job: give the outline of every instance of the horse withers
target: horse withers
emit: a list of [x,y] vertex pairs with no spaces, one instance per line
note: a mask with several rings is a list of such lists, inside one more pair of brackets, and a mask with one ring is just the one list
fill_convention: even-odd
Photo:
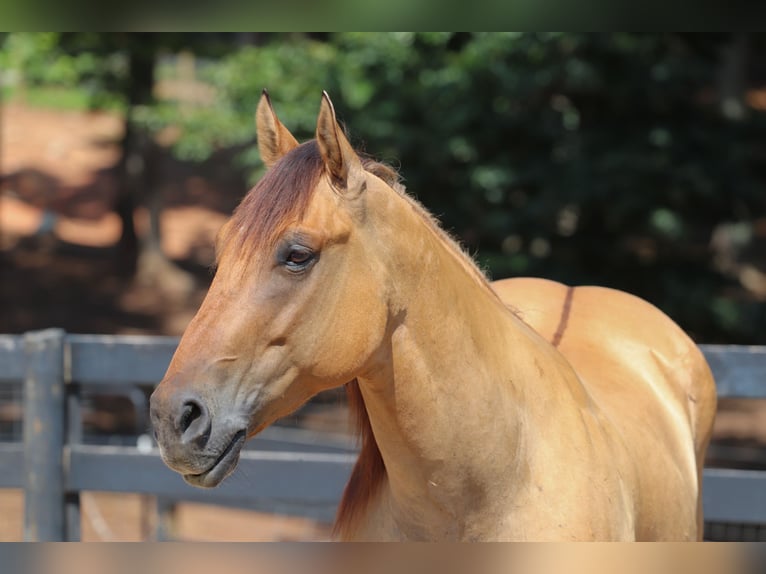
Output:
[[151,416],[164,461],[193,486],[215,487],[235,469],[244,441],[323,390],[345,385],[359,422],[361,450],[338,511],[334,533],[341,540],[696,540],[702,534],[701,472],[716,405],[714,380],[698,348],[671,320],[653,306],[626,293],[595,287],[570,287],[540,279],[508,279],[490,284],[468,256],[446,235],[423,207],[404,192],[393,169],[356,154],[337,122],[330,99],[324,94],[317,121],[316,138],[300,145],[278,119],[265,91],[256,114],[258,144],[267,171],[222,229],[217,240],[217,271],[205,300],[183,336],[166,375],[151,398]]

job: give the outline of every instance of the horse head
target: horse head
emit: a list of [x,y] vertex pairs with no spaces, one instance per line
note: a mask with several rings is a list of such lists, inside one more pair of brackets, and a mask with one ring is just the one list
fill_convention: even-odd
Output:
[[[372,188],[386,189],[396,178],[391,170],[357,156],[338,123],[329,96],[323,95],[314,139],[300,145],[278,119],[265,91],[256,112],[258,147],[268,171],[244,199],[219,234],[217,242],[217,270],[206,298],[185,332],[165,376],[151,397],[151,417],[163,459],[192,485],[208,487],[217,485],[235,469],[244,442],[281,416],[291,413],[319,391],[347,383],[371,367],[371,361],[381,344],[387,320],[386,287],[376,255],[374,229],[368,219],[366,196]],[[390,180],[388,184],[372,172]]]

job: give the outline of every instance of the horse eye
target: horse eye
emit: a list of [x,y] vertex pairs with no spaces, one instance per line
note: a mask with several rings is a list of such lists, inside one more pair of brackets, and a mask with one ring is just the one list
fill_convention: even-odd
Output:
[[305,269],[314,258],[315,254],[310,249],[300,246],[291,246],[288,251],[285,258],[285,264],[291,271],[299,271]]

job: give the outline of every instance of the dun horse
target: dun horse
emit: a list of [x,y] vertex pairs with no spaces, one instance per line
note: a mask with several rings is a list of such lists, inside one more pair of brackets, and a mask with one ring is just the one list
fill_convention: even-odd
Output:
[[512,279],[491,283],[417,202],[405,194],[393,169],[357,155],[347,140],[326,94],[321,102],[315,139],[300,145],[277,118],[265,91],[256,114],[258,145],[268,171],[243,201],[217,238],[218,269],[207,297],[186,331],[166,375],[152,397],[151,414],[164,460],[193,486],[214,487],[235,469],[243,442],[323,390],[345,385],[359,420],[361,451],[338,511],[335,534],[342,540],[691,540],[701,537],[701,472],[717,400],[711,373],[696,345],[668,318],[650,304],[622,292],[596,287],[570,287],[539,279]]

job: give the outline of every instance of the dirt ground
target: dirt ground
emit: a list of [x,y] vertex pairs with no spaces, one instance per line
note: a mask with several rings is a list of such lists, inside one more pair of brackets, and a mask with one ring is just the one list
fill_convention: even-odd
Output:
[[[0,333],[15,333],[54,326],[81,333],[181,334],[199,305],[210,283],[214,236],[247,188],[242,174],[234,172],[226,162],[214,162],[201,166],[188,166],[167,157],[162,160],[158,184],[166,204],[161,217],[163,251],[175,265],[159,283],[146,283],[127,276],[115,244],[120,234],[120,222],[113,210],[117,183],[114,170],[122,128],[120,118],[112,114],[44,110],[6,102],[0,116]],[[321,539],[327,536],[327,527],[306,521],[184,503],[178,512],[178,537],[199,540],[266,540]],[[83,496],[83,540],[142,540],[148,535],[146,500],[140,496],[96,493]],[[717,419],[715,437],[766,444],[766,402],[725,402]],[[0,541],[21,540],[23,501],[18,491],[0,491]],[[139,208],[135,214],[139,233],[147,229],[147,212]]]
[[[117,190],[116,166],[123,123],[114,114],[43,110],[8,102],[0,114],[0,259],[5,277],[0,292],[0,332],[17,332],[56,325],[72,332],[111,333],[181,334],[210,283],[214,236],[246,189],[243,175],[214,163],[197,169],[174,160],[167,154],[159,159],[157,183],[165,204],[161,219],[163,251],[175,264],[159,282],[147,284],[126,275],[124,256],[114,247],[121,233],[120,221],[113,209]],[[148,225],[148,211],[139,207],[134,214],[138,233],[144,233]]]
[[[184,503],[177,507],[173,529],[174,539],[185,541],[219,541],[242,542],[277,541],[320,541],[329,539],[330,526],[299,518],[271,515],[241,510],[200,504]],[[81,495],[82,520],[81,525],[81,540],[85,542],[96,541],[132,542],[154,540],[156,517],[153,498],[135,494],[123,494],[86,492]],[[0,490],[0,543],[23,540],[23,492],[18,490]]]

